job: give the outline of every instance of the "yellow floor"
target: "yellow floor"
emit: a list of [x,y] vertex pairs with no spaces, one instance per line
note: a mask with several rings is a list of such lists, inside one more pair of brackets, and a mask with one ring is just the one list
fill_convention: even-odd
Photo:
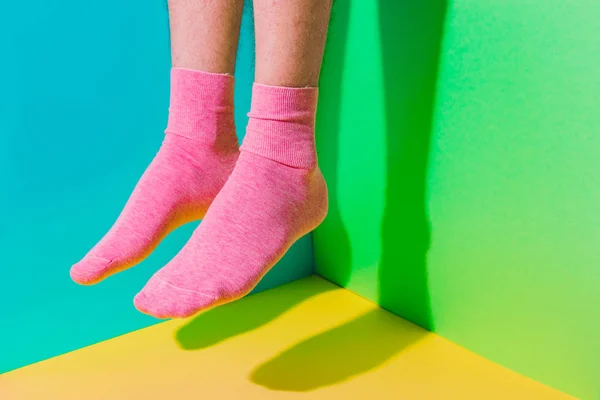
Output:
[[44,399],[77,400],[160,399],[268,399],[297,398],[320,399],[503,399],[570,399],[570,397],[486,360],[434,334],[429,333],[381,309],[354,294],[316,277],[310,277],[207,312],[190,320],[166,322],[4,374],[0,378],[0,400]]

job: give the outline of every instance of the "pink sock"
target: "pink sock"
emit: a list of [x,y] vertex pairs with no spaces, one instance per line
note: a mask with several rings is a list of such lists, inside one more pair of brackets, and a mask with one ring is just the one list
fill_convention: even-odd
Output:
[[235,130],[233,112],[233,94],[234,78],[230,76],[183,69],[173,69],[171,73],[171,100],[168,125],[162,146],[136,186],[124,209],[111,229],[93,249],[79,262],[71,268],[71,278],[82,285],[95,283],[114,273],[132,266],[144,259],[169,232],[186,223],[203,218],[206,211],[232,171],[239,153]]
[[205,218],[183,249],[163,268],[156,273],[133,301],[140,311],[160,318],[189,316],[201,310],[237,299],[251,291],[265,274],[284,254],[295,241],[319,225],[327,213],[327,191],[324,179],[317,165],[314,137],[314,129],[317,95],[317,88],[293,88],[275,87],[255,84],[250,119],[239,159],[229,179],[211,206]]

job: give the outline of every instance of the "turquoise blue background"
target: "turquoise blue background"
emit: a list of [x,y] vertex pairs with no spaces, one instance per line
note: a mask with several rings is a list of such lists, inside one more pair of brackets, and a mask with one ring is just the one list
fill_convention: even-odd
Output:
[[[132,298],[152,274],[169,260],[183,245],[195,226],[191,224],[175,232],[141,265],[93,287],[80,287],[70,281],[68,270],[111,226],[138,179],[160,145],[167,117],[170,60],[168,37],[168,16],[166,0],[86,1],[65,0],[60,2],[35,0],[28,2],[4,2],[0,15],[0,39],[2,55],[0,66],[0,211],[1,215],[0,232],[0,373],[150,325],[158,321],[137,312],[132,305]],[[242,136],[250,100],[254,47],[250,4],[245,9],[237,72],[236,102],[238,131]],[[313,268],[311,239],[305,236],[261,283],[257,291],[311,274]]]

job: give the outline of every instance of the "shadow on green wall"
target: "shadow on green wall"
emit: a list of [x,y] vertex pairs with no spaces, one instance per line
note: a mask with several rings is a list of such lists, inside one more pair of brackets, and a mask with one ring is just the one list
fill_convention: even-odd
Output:
[[[426,179],[437,77],[447,0],[435,0],[430,2],[379,0],[379,23],[381,43],[385,113],[386,172],[384,206],[381,230],[381,252],[378,265],[378,303],[383,307],[427,329],[433,330],[426,258],[430,243],[430,227],[426,207]],[[320,251],[320,266],[325,277],[342,286],[347,286],[357,266],[353,264],[350,242],[342,217],[338,201],[339,154],[341,141],[347,141],[340,125],[343,114],[341,108],[344,86],[343,75],[351,1],[335,1],[327,46],[319,102],[318,132],[325,132],[319,136],[319,147],[327,151],[319,159],[328,183],[330,199],[330,209],[321,234],[327,235],[327,245],[335,251]]]
[[[342,137],[340,124],[342,116],[341,104],[343,84],[343,73],[345,56],[348,39],[348,29],[350,10],[352,0],[334,0],[331,15],[329,28],[319,87],[319,98],[316,127],[317,135],[317,150],[319,154],[319,165],[327,181],[329,202],[327,217],[320,228],[324,230],[330,240],[329,244],[334,251],[322,252],[326,260],[318,260],[317,263],[326,266],[327,270],[326,278],[339,285],[346,286],[351,276],[352,254],[349,238],[342,219],[339,204],[338,176],[339,150]],[[324,149],[325,153],[321,154],[320,149]]]
[[[430,240],[430,230],[426,207],[426,176],[439,56],[447,0],[434,0],[426,3],[415,0],[379,0],[379,22],[382,44],[386,128],[387,186],[381,233],[382,248],[378,279],[379,301],[381,306],[429,330],[433,327],[429,299],[426,257]],[[380,318],[381,311],[375,311],[297,344],[257,367],[250,378],[256,383],[274,389],[288,391],[307,391],[341,382],[376,368],[421,338],[423,333],[388,340],[375,351],[363,351],[378,333],[374,323]],[[327,149],[326,157],[321,157],[320,162],[328,183],[330,195],[330,207],[327,219],[328,231],[335,236],[335,267],[328,278],[343,286],[349,281],[352,271],[352,257],[349,239],[341,217],[337,199],[337,174],[339,144],[344,138],[340,128],[343,75],[351,0],[338,0],[334,4],[326,54],[326,85],[322,85],[319,100],[319,114],[326,116],[318,119],[317,130],[328,133],[320,137],[320,147]],[[233,312],[235,307],[221,307],[201,315],[177,332],[177,340],[182,348],[190,350],[205,348],[265,324],[306,298],[306,293],[299,293],[275,304],[267,305],[260,312],[240,318],[232,315],[225,319],[222,314]],[[201,334],[203,329],[218,320],[235,321],[212,335]]]
[[379,19],[382,42],[386,115],[387,161],[387,181],[381,238],[382,248],[378,274],[379,305],[429,330],[434,329],[430,304],[427,265],[427,254],[430,244],[430,226],[426,206],[426,183],[436,87],[447,0],[436,0],[427,2],[415,1],[380,0]]

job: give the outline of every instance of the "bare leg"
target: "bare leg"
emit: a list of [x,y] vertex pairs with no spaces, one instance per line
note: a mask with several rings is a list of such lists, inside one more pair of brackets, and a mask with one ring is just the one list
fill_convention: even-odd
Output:
[[331,8],[331,0],[288,0],[284,1],[262,0],[254,0],[256,40],[256,82],[269,85],[295,87],[317,86],[322,60]]
[[171,38],[172,64],[176,68],[186,68],[215,73],[225,73],[234,74],[235,64],[243,6],[243,0],[169,0],[169,11]]
[[239,154],[233,116],[233,77],[243,0],[169,0],[172,47],[171,100],[168,125],[162,146],[136,186],[124,209],[108,233],[81,261],[71,268],[71,277],[80,284],[92,284],[142,261],[169,232],[181,225],[202,218],[232,171]]

